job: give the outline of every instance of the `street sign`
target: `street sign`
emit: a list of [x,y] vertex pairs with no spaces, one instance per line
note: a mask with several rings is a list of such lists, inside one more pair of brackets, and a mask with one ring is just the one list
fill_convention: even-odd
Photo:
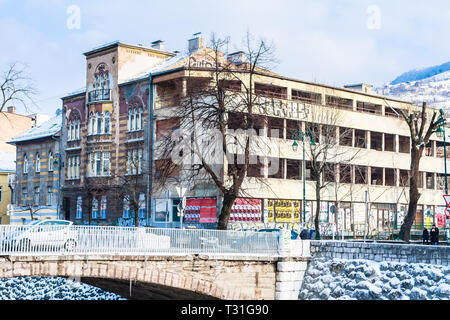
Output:
[[445,195],[443,196],[447,206],[445,211],[446,217],[446,219],[450,219],[450,195]]

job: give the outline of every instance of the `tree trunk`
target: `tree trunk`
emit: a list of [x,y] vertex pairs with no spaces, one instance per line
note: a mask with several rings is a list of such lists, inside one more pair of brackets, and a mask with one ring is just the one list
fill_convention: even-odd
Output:
[[400,230],[400,236],[404,242],[410,243],[410,236],[411,228],[415,219],[418,202],[421,195],[418,190],[418,180],[420,157],[420,151],[416,152],[413,148],[411,157],[412,161],[411,166],[411,172],[409,194],[409,202],[407,215],[406,215]]
[[320,218],[321,198],[320,191],[321,185],[320,180],[320,176],[319,174],[319,179],[316,180],[316,189],[316,212],[314,222],[316,234],[316,237],[314,237],[318,240],[320,240],[320,235],[319,224]]
[[238,198],[234,195],[225,195],[223,199],[222,207],[221,212],[219,216],[218,226],[218,230],[227,230],[228,222],[231,212],[232,207],[236,198]]

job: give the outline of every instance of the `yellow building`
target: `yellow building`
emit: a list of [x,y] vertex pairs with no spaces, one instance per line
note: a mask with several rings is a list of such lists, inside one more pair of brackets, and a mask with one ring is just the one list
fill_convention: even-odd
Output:
[[16,147],[7,143],[13,137],[29,129],[33,126],[34,121],[33,117],[21,115],[16,113],[15,107],[8,107],[6,112],[0,112],[0,224],[9,224],[9,216],[7,216],[7,208],[10,203],[11,205],[12,194],[11,183],[15,176]]

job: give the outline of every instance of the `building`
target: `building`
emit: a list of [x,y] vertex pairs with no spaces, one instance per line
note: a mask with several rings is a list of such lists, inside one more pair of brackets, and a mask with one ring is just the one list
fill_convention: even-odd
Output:
[[14,187],[13,203],[14,207],[10,217],[10,224],[15,225],[22,225],[27,223],[34,219],[45,219],[58,218],[59,200],[59,190],[62,182],[60,174],[60,167],[62,164],[60,157],[61,112],[59,111],[54,117],[38,126],[32,128],[12,138],[8,143],[16,147],[16,175]]
[[[388,232],[401,224],[407,205],[407,188],[410,157],[410,135],[408,127],[399,114],[399,110],[418,111],[418,106],[393,98],[374,94],[369,85],[359,84],[341,88],[298,80],[262,70],[253,79],[254,93],[274,106],[261,113],[261,121],[258,127],[267,143],[276,142],[276,151],[258,155],[263,161],[245,181],[247,191],[245,197],[237,199],[232,212],[232,226],[242,228],[267,225],[292,224],[301,222],[303,204],[306,210],[306,223],[311,225],[316,196],[309,160],[306,156],[306,168],[302,168],[303,157],[301,152],[293,150],[293,131],[317,130],[318,136],[329,124],[312,116],[318,110],[339,110],[341,120],[333,125],[337,149],[357,153],[345,166],[337,161],[333,165],[333,172],[322,177],[328,184],[321,194],[321,220],[325,231],[334,224],[347,234],[361,235],[366,226],[370,233]],[[66,163],[75,157],[78,174],[66,180],[63,191],[68,217],[78,223],[130,225],[130,192],[123,192],[125,178],[136,178],[135,199],[139,199],[139,216],[153,226],[180,227],[180,218],[177,214],[177,207],[182,198],[177,187],[184,177],[175,171],[173,182],[164,190],[155,190],[153,178],[158,176],[159,166],[165,159],[155,157],[155,147],[163,135],[179,128],[179,123],[174,113],[189,89],[188,79],[210,79],[212,49],[204,47],[202,37],[197,34],[189,42],[189,52],[185,55],[165,52],[160,41],[154,42],[152,47],[131,46],[118,42],[104,46],[85,53],[87,68],[86,89],[63,98],[64,111],[63,141]],[[442,224],[445,206],[443,198],[444,160],[442,139],[433,134],[421,164],[421,196],[415,224],[419,227],[433,223]],[[188,186],[186,212],[183,223],[198,227],[214,227],[221,204],[221,194],[213,184],[203,182]],[[227,159],[223,159],[223,166],[219,169],[222,180],[227,177]],[[369,215],[365,216],[365,192],[369,195]],[[268,167],[276,161],[279,171],[270,174]],[[239,60],[242,52],[221,59]],[[303,179],[306,179],[306,204],[303,203]],[[274,128],[282,134],[274,138],[270,133]],[[244,89],[239,85],[228,89],[240,92]],[[248,81],[242,72],[241,82]],[[71,133],[74,125],[79,134]],[[350,132],[344,139],[343,132]]]
[[28,116],[17,114],[15,107],[11,106],[7,108],[7,112],[0,112],[0,194],[0,224],[9,224],[9,217],[7,214],[8,205],[11,205],[12,195],[12,185],[10,182],[14,179],[14,175],[16,167],[15,163],[16,159],[16,147],[7,143],[11,138],[31,128],[33,124],[33,120]]

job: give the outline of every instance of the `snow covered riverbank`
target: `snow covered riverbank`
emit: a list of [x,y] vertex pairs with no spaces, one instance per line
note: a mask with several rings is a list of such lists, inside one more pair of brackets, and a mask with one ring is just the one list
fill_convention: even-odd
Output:
[[348,260],[319,258],[311,261],[306,272],[300,296],[301,300],[317,299],[322,300],[338,299],[343,300],[413,300],[450,299],[450,267],[422,264],[390,262],[377,262],[366,260]]
[[34,278],[28,277],[17,277],[19,278],[5,279],[0,279],[0,300],[126,300],[115,294],[107,292],[101,289],[62,278],[54,277],[38,277]]

